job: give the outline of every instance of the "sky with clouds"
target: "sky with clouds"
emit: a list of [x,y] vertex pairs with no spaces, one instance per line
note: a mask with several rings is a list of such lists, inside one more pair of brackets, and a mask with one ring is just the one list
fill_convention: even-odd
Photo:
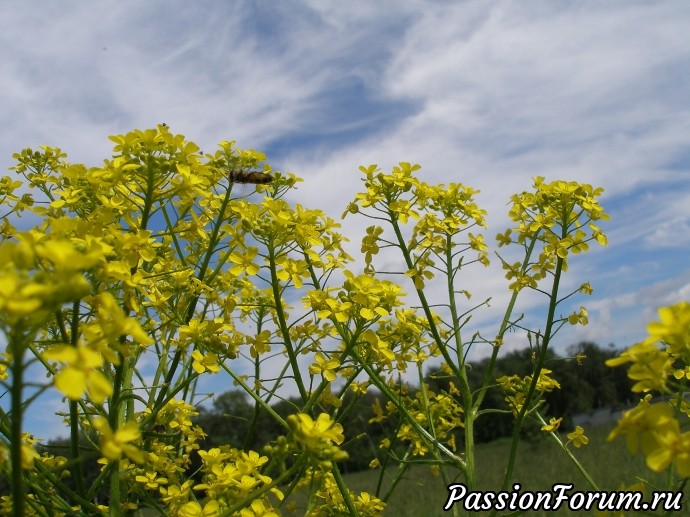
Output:
[[[645,323],[655,317],[657,307],[690,298],[690,46],[687,39],[690,3],[623,0],[606,2],[494,1],[421,1],[385,2],[263,1],[203,2],[118,0],[95,2],[5,2],[0,7],[0,167],[5,175],[15,151],[46,144],[61,147],[70,161],[96,165],[111,154],[110,135],[164,123],[210,151],[219,140],[236,140],[239,146],[264,151],[274,169],[292,172],[305,179],[289,201],[323,209],[336,219],[360,187],[358,166],[376,163],[386,170],[400,161],[422,164],[421,177],[429,183],[463,182],[482,191],[477,200],[489,213],[488,241],[508,224],[507,203],[511,193],[530,189],[533,177],[583,181],[606,189],[601,202],[612,217],[604,226],[610,245],[573,260],[569,273],[573,286],[588,279],[596,291],[590,298],[576,300],[591,312],[588,327],[567,329],[556,345],[560,349],[582,340],[627,347],[644,336]],[[491,296],[498,315],[508,295],[499,269],[467,281],[480,296]],[[347,218],[342,229],[357,249],[366,221]],[[523,309],[530,314],[544,302],[529,297]]]

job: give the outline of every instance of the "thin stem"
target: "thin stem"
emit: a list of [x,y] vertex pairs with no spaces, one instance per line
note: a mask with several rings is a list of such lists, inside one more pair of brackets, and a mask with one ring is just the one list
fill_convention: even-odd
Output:
[[465,470],[466,464],[464,460],[455,454],[443,444],[430,435],[430,433],[419,424],[390,389],[386,383],[381,380],[371,366],[362,360],[353,348],[351,353],[359,363],[363,365],[371,381],[379,390],[383,392],[386,398],[399,410],[401,414],[415,430],[421,438],[439,450],[463,471]]
[[[427,320],[431,334],[437,344],[444,359],[450,368],[455,369],[455,365],[446,348],[443,344],[441,337],[431,312],[430,307],[423,289],[415,288]],[[389,215],[391,224],[395,232],[399,247],[403,255],[408,270],[414,269],[413,262],[394,213],[390,211]]]
[[[219,215],[214,226],[210,237],[207,251],[198,273],[196,277],[199,281],[203,281],[212,258],[215,253],[219,234],[226,209],[231,199],[230,190],[226,190],[225,196],[219,210]],[[178,350],[175,354],[169,368],[155,402],[153,412],[155,415],[159,412],[166,397],[166,392],[170,389],[174,377],[182,356],[182,351]],[[199,294],[194,294],[190,300],[185,317],[184,322],[186,325],[190,322],[194,315],[199,298]]]
[[[599,487],[582,465],[567,447],[556,432],[550,432],[549,434],[553,440],[555,440],[566,455],[576,467],[586,480],[587,482],[594,491],[599,491]],[[542,425],[548,425],[541,415],[542,414],[536,413],[537,418]]]
[[359,515],[355,507],[338,467],[334,463],[332,470],[333,475],[337,485],[340,491],[346,506],[349,511],[351,516],[357,517]]
[[452,239],[451,235],[446,234],[446,271],[448,295],[450,308],[452,327],[454,331],[454,335],[458,364],[456,370],[465,418],[464,421],[465,455],[466,467],[464,472],[467,485],[469,490],[473,490],[475,482],[474,441],[474,425],[475,414],[471,390],[464,362],[463,346],[458,315],[454,293],[454,274],[452,270],[452,256],[451,251]]
[[502,490],[506,491],[511,480],[516,458],[516,455],[520,432],[525,416],[533,398],[546,357],[546,353],[549,345],[553,326],[559,285],[563,266],[563,259],[559,257],[557,260],[552,287],[545,331],[536,366],[532,375],[532,379],[524,401],[516,419],[516,424],[514,429],[509,460],[505,474]]
[[22,395],[24,367],[23,360],[24,352],[23,339],[18,330],[13,329],[9,341],[9,347],[12,353],[11,419],[10,424],[11,464],[12,468],[10,481],[11,485],[13,516],[18,517],[24,517],[26,501],[22,463],[22,421],[24,408]]
[[306,401],[309,397],[300,373],[296,355],[291,340],[282,304],[281,295],[279,290],[280,282],[277,276],[275,251],[273,246],[269,246],[268,253],[269,265],[271,276],[271,282],[278,322],[290,363],[294,374],[294,378],[302,400]]
[[[69,403],[70,421],[70,445],[72,457],[75,461],[77,491],[81,497],[85,497],[86,491],[84,480],[83,462],[80,459],[79,449],[80,445],[79,440],[79,403],[71,399]],[[77,300],[72,303],[72,317],[70,327],[70,344],[74,347],[78,347],[79,327],[79,314],[80,302]],[[58,309],[57,314],[62,340],[66,342],[68,338],[64,324],[62,324],[62,312]]]
[[[493,374],[497,359],[498,354],[501,348],[498,342],[493,351],[488,363],[488,367],[479,390],[476,396],[474,406],[475,410],[479,409],[489,387],[493,381]],[[508,328],[510,319],[512,315],[520,291],[514,290],[509,303],[507,307],[497,336],[497,340],[502,340]],[[527,248],[525,257],[522,263],[522,271],[526,270],[530,261],[534,249],[536,244],[536,236],[531,241],[529,247]]]

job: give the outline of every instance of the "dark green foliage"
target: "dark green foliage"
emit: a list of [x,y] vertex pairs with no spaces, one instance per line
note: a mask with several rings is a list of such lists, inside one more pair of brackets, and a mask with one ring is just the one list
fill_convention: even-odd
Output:
[[[585,342],[568,348],[569,358],[558,358],[547,363],[547,367],[554,372],[553,377],[557,379],[561,385],[568,388],[564,390],[555,390],[545,396],[550,416],[564,416],[565,429],[572,428],[572,416],[602,408],[620,408],[630,405],[635,400],[631,389],[633,384],[624,368],[610,368],[605,365],[605,361],[618,355],[617,351],[612,348],[605,350],[592,343]],[[579,355],[585,357],[581,365],[573,358]]]

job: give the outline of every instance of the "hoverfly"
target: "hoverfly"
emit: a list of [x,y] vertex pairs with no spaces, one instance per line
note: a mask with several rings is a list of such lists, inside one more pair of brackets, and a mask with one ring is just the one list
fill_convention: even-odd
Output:
[[274,178],[269,174],[263,172],[250,170],[241,169],[232,169],[229,173],[228,177],[230,182],[248,184],[264,184],[271,183]]

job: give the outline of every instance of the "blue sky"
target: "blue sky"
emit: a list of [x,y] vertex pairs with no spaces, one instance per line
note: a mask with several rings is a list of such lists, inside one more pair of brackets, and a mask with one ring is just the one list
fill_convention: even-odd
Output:
[[[15,151],[44,144],[62,147],[70,161],[96,165],[111,154],[107,136],[164,122],[210,151],[219,140],[237,140],[239,146],[264,151],[275,169],[293,172],[305,179],[290,201],[323,209],[336,219],[360,186],[358,165],[376,163],[385,169],[401,161],[420,163],[425,182],[462,182],[481,190],[478,201],[489,213],[488,241],[507,224],[508,195],[530,188],[533,176],[583,181],[606,189],[602,202],[612,218],[605,226],[610,244],[573,261],[568,282],[591,281],[594,295],[576,300],[590,310],[590,326],[565,331],[555,346],[560,350],[583,339],[625,347],[640,339],[659,306],[690,299],[690,46],[687,42],[690,3],[633,1],[379,2],[258,1],[202,2],[120,0],[95,2],[15,2],[0,5],[0,167],[5,175]],[[492,269],[468,279],[477,299],[493,295],[492,309],[476,319],[478,327],[485,329],[501,311],[508,296],[500,270]],[[343,227],[356,252],[366,221],[347,218]],[[542,301],[528,296],[520,309],[532,315]],[[524,346],[524,336],[512,336],[509,349]],[[30,424],[45,431],[46,422]]]

